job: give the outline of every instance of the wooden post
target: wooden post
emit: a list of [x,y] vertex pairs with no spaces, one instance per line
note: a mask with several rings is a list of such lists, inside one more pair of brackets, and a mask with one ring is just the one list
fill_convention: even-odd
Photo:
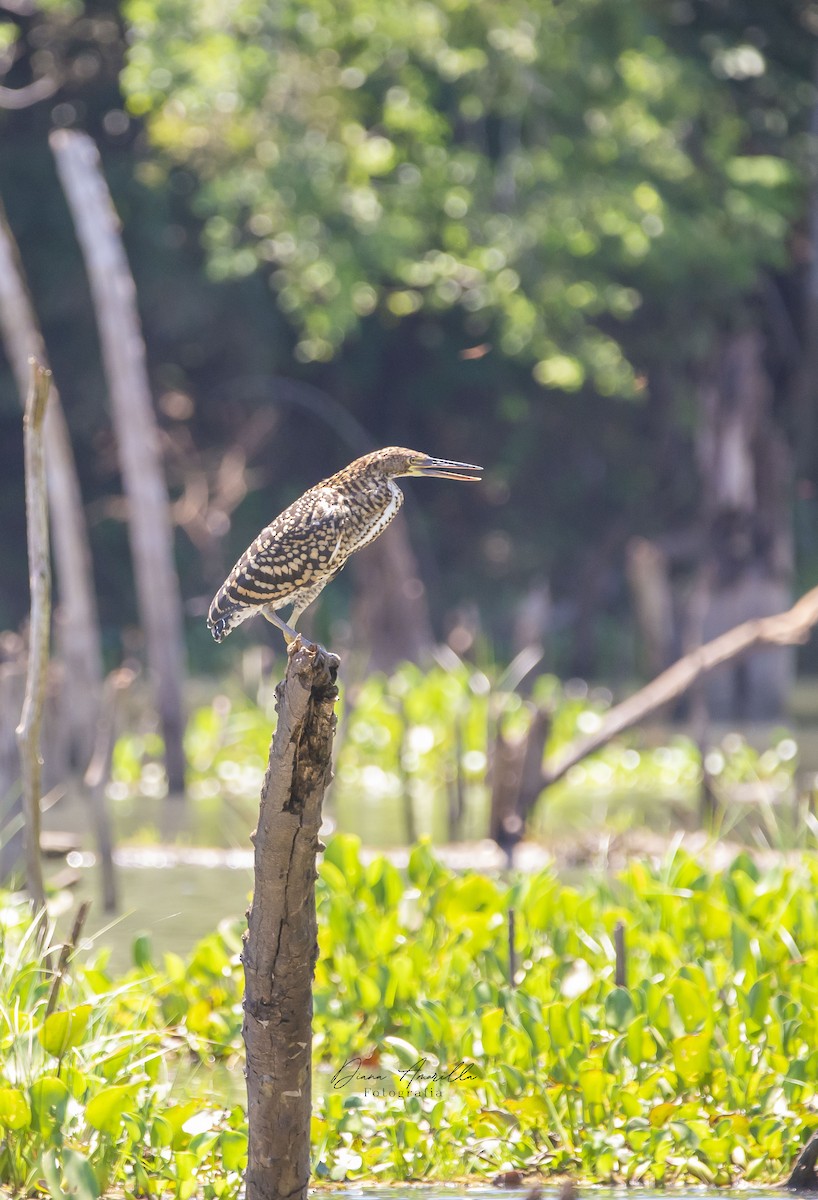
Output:
[[242,957],[245,975],[244,1026],[249,1135],[246,1200],[306,1200],[309,1180],[311,1097],[312,1004],[313,971],[318,952],[315,901],[316,858],[324,792],[330,780],[339,659],[318,646],[302,643],[299,637],[289,649],[286,678],[277,688],[278,724],[270,747],[269,764],[262,789],[258,827],[252,837],[255,848],[254,887]]
[[45,695],[50,636],[51,582],[48,529],[48,505],[45,468],[43,426],[50,388],[51,374],[32,358],[31,363],[31,383],[24,420],[27,530],[31,600],[28,661],[25,693],[20,721],[16,731],[20,755],[25,823],[24,836],[27,886],[34,910],[41,913],[46,904],[40,857],[40,815],[41,779],[40,736]]
[[184,729],[184,629],[180,589],[174,561],[173,534],[168,493],[161,460],[158,428],[150,390],[134,282],[121,239],[118,220],[100,164],[97,148],[87,134],[59,129],[51,134],[50,143],[87,267],[94,302],[128,508],[128,522],[139,611],[145,633],[147,661],[153,680],[165,749],[165,761],[171,794],[184,789],[185,762],[182,741]]

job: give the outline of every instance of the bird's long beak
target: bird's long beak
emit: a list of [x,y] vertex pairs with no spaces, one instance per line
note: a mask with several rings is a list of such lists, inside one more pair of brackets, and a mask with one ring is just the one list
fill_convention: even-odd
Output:
[[432,457],[427,457],[412,468],[411,474],[427,477],[434,477],[475,482],[481,479],[482,466],[439,459]]

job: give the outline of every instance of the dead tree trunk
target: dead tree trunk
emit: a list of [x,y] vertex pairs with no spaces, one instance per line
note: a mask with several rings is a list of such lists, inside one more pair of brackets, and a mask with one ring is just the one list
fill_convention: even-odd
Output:
[[429,659],[434,643],[426,593],[411,544],[405,517],[401,514],[394,522],[386,537],[378,539],[353,559],[355,593],[352,622],[353,629],[365,631],[366,669],[390,673],[402,661],[421,663]]
[[514,848],[524,835],[527,819],[534,806],[542,788],[543,757],[552,722],[550,712],[529,703],[528,707],[531,714],[529,729],[521,738],[511,739],[504,733],[502,716],[498,717],[491,757],[491,790],[489,834],[506,854],[508,865],[512,866]]
[[34,909],[39,912],[46,906],[40,858],[40,818],[41,778],[40,737],[44,705],[50,636],[51,582],[48,530],[48,505],[43,438],[43,426],[50,389],[50,373],[31,359],[31,386],[26,405],[25,430],[26,506],[31,607],[28,662],[25,693],[21,717],[16,733],[19,747],[25,820],[24,833],[27,887]]
[[128,507],[128,520],[139,608],[145,632],[148,663],[153,679],[165,748],[165,761],[171,793],[184,790],[185,763],[182,740],[185,725],[183,699],[184,661],[184,632],[180,588],[174,562],[172,525],[168,493],[159,450],[158,430],[149,385],[134,284],[119,232],[118,220],[100,165],[97,147],[87,135],[62,129],[51,134],[50,142],[87,266],[97,318]]
[[[85,767],[92,753],[102,680],[101,642],[89,544],[78,478],[69,433],[57,390],[53,383],[44,428],[50,516],[53,537],[59,596],[59,653],[65,665],[65,675],[72,683],[61,696],[62,718],[67,729],[76,761]],[[0,332],[15,379],[22,406],[25,406],[30,376],[29,360],[32,356],[47,367],[44,341],[36,319],[22,271],[16,244],[0,203]]]
[[[791,600],[793,554],[789,494],[792,466],[785,438],[773,419],[771,385],[764,365],[762,336],[753,329],[725,339],[714,368],[700,390],[701,406],[698,452],[701,470],[706,546],[701,571],[709,586],[702,621],[702,640],[711,639],[745,620],[764,617],[781,611]],[[708,710],[715,718],[776,719],[785,707],[794,672],[793,650],[782,647],[764,655],[751,655],[712,674],[706,685]]]
[[306,1200],[309,1179],[313,973],[318,951],[315,900],[316,861],[323,795],[331,777],[331,757],[335,723],[337,657],[317,646],[296,641],[290,649],[285,680],[277,689],[278,724],[271,745],[268,768],[262,789],[258,827],[252,838],[255,846],[254,890],[242,958],[245,975],[244,1024],[249,1134],[249,1155],[246,1182],[246,1200]]

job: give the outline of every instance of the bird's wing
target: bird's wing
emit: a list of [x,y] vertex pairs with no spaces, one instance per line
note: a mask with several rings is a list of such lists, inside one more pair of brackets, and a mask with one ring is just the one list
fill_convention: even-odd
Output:
[[340,568],[343,562],[342,549],[351,515],[349,505],[343,493],[332,487],[323,486],[312,489],[296,501],[263,530],[235,565],[211,606],[211,615],[221,616],[234,606],[284,605],[295,591],[308,587],[321,577]]

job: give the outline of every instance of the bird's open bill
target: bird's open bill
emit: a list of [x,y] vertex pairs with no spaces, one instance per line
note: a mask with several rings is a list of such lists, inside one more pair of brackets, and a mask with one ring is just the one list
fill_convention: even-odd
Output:
[[475,465],[428,457],[414,467],[411,473],[426,477],[436,477],[466,481],[479,481],[481,477],[482,467]]

